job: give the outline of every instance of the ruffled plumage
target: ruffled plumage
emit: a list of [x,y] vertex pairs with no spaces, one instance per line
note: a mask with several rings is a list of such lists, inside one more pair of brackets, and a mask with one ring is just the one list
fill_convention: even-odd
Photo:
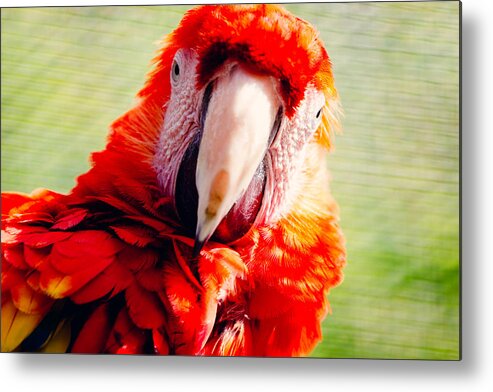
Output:
[[[161,218],[159,210],[170,211],[165,200],[158,203],[160,209],[146,209],[142,200],[118,198],[119,185],[100,195],[92,193],[86,197],[77,192],[67,196],[48,191],[37,191],[31,195],[3,194],[7,203],[18,200],[2,218],[2,351],[23,349],[22,343],[50,313],[53,305],[63,301],[70,310],[64,313],[65,321],[74,325],[68,350],[76,352],[205,354],[210,355],[301,355],[309,352],[321,337],[320,323],[327,311],[327,289],[340,282],[345,258],[342,237],[335,215],[327,214],[312,219],[303,214],[302,205],[298,213],[268,227],[254,227],[243,239],[229,246],[209,242],[197,260],[191,257],[193,240],[186,235],[171,215]],[[85,319],[77,332],[76,324],[81,322],[75,313],[84,308]],[[60,319],[50,325],[52,335],[58,327]],[[30,351],[43,349],[30,345]]]
[[[211,246],[197,261],[192,272],[190,266],[191,240],[180,233],[178,223],[170,225],[171,216],[160,219],[158,210],[144,209],[142,200],[131,197],[130,201],[115,198],[124,180],[122,176],[116,186],[103,196],[91,194],[84,203],[84,197],[75,193],[66,196],[47,191],[37,191],[31,195],[3,194],[6,201],[19,200],[20,204],[11,203],[10,209],[2,218],[2,319],[5,323],[2,349],[6,351],[16,349],[49,312],[51,306],[57,301],[68,300],[72,307],[89,305],[93,308],[78,335],[72,338],[71,347],[78,352],[140,352],[157,338],[158,352],[169,351],[169,338],[164,339],[163,331],[169,331],[168,323],[172,326],[174,334],[186,334],[183,329],[190,329],[193,343],[185,352],[190,354],[203,348],[213,326],[220,292],[233,290],[233,281],[244,273],[244,265],[237,253],[228,248]],[[119,347],[114,334],[121,329],[130,333],[133,349]],[[189,286],[188,309],[177,305],[177,297],[185,284]],[[182,313],[194,313],[194,327],[183,324]],[[119,317],[107,316],[108,309],[117,305]],[[96,329],[99,331],[91,344],[87,343]],[[14,332],[20,329],[26,332],[18,336]],[[187,261],[180,252],[188,254]]]

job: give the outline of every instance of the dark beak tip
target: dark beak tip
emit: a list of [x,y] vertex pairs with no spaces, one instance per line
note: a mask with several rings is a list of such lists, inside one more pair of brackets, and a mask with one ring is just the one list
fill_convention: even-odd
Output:
[[193,258],[197,258],[199,255],[204,246],[206,241],[199,241],[196,237],[194,244],[192,255]]

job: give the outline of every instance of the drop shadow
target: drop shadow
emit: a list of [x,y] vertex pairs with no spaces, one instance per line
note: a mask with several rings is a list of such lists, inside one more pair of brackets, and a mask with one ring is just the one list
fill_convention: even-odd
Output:
[[79,375],[83,372],[90,374],[120,375],[131,372],[139,376],[186,376],[191,373],[197,378],[215,373],[253,377],[285,376],[303,378],[312,376],[335,377],[350,377],[356,375],[370,379],[399,379],[419,376],[425,378],[445,377],[449,380],[457,379],[475,374],[478,368],[479,337],[477,320],[478,316],[479,290],[475,284],[478,280],[479,266],[477,223],[480,217],[479,204],[479,169],[480,161],[477,155],[481,142],[479,136],[477,94],[479,88],[478,69],[479,65],[478,38],[478,22],[468,17],[462,21],[462,132],[461,136],[462,150],[461,171],[462,191],[462,233],[461,237],[462,267],[462,361],[369,360],[365,359],[300,359],[228,358],[166,357],[25,354],[10,354],[14,367],[31,377],[48,373],[56,374],[63,373]]

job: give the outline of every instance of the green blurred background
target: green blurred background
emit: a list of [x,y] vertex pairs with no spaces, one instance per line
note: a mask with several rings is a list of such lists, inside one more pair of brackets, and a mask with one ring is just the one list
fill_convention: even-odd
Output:
[[[336,81],[344,109],[343,133],[336,138],[336,149],[329,158],[333,192],[340,203],[343,229],[347,238],[348,260],[344,282],[329,294],[333,312],[324,323],[324,340],[312,354],[317,357],[364,358],[459,359],[459,2],[443,1],[415,3],[366,3],[290,4],[285,7],[318,27],[333,62]],[[175,27],[189,6],[139,6],[118,7],[2,9],[1,86],[1,190],[29,191],[40,186],[63,192],[70,190],[77,175],[87,170],[89,152],[103,149],[108,125],[133,105],[135,94],[142,84],[161,37]]]

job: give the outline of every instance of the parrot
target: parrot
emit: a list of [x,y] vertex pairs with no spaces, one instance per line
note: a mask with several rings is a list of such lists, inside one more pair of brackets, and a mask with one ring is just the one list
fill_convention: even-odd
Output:
[[307,357],[323,339],[322,322],[331,311],[328,299],[330,289],[342,283],[347,249],[340,223],[339,207],[331,192],[327,155],[333,148],[334,133],[340,129],[342,111],[329,56],[315,27],[277,4],[235,5],[204,5],[189,9],[173,31],[164,37],[133,107],[111,124],[104,149],[91,154],[89,171],[77,177],[75,186],[66,195],[40,187],[30,193],[2,192],[1,352],[216,356]]

